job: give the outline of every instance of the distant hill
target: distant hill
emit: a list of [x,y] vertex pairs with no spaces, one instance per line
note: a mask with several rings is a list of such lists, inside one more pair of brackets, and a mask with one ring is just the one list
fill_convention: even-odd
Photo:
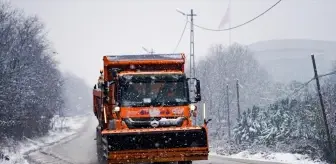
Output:
[[302,81],[307,81],[313,77],[313,68],[311,58],[311,54],[314,53],[317,64],[318,72],[322,74],[330,71],[331,67],[332,60],[336,60],[336,41],[305,40],[303,39],[289,39],[285,40],[275,40],[261,41],[247,46],[254,52],[256,58],[261,64],[273,77],[275,81],[288,82],[293,80]]

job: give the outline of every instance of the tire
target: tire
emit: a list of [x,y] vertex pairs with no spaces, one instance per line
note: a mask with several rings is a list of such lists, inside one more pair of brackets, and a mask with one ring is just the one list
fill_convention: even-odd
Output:
[[99,131],[97,127],[96,134],[96,148],[97,160],[98,164],[106,164],[108,163],[107,159],[103,156],[102,142],[102,138],[100,130]]
[[101,137],[100,132],[97,127],[96,132],[96,148],[97,162],[100,163],[101,163],[102,158],[101,143]]

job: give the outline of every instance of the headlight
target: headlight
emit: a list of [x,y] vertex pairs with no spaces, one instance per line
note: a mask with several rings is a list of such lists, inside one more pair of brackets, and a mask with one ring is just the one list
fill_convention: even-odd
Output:
[[190,104],[189,107],[191,111],[192,111],[196,110],[196,106],[192,104]]
[[121,111],[120,110],[120,107],[116,106],[118,107],[114,107],[114,111],[117,112]]

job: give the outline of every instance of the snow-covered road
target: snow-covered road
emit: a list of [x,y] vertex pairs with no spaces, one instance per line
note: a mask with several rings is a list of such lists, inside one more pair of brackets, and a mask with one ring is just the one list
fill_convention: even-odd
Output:
[[94,140],[95,136],[95,130],[98,123],[96,118],[93,115],[88,121],[81,129],[75,138],[69,141],[50,147],[45,150],[60,157],[66,161],[68,161],[74,164],[97,164],[96,151],[96,144],[95,146],[96,141]]
[[[95,117],[90,117],[89,119],[79,131],[77,134],[72,136],[57,143],[43,148],[37,151],[32,152],[28,154],[27,158],[31,164],[53,163],[54,164],[98,164],[96,156],[95,133],[95,128],[97,124],[97,121]],[[255,161],[240,159],[228,158],[226,157],[211,155],[208,161],[198,161],[193,163],[198,164],[252,164],[256,163],[263,164],[274,164],[276,163],[267,162]]]

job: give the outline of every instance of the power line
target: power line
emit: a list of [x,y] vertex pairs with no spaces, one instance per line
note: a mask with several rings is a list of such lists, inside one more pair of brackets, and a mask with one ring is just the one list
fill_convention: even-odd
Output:
[[319,75],[318,77],[321,78],[322,77],[331,75],[336,74],[336,71],[335,71],[328,73]]
[[316,78],[313,78],[303,84],[292,92],[288,94],[285,96],[283,96],[279,98],[274,100],[273,98],[274,102],[272,103],[277,102],[284,99],[288,99],[300,91],[304,88],[311,82]]
[[193,25],[204,30],[213,31],[226,31],[241,27],[242,26],[243,26],[255,20],[263,15],[269,11],[281,2],[283,0],[280,0],[278,1],[273,5],[265,11],[260,14],[252,19],[246,22],[239,25],[238,25],[224,29],[214,29],[208,28],[195,24]]
[[174,54],[177,49],[182,39],[188,23],[188,20],[187,20],[183,29],[182,33],[176,46],[173,52]]
[[[297,89],[296,89],[291,93],[286,96],[286,98],[290,98],[291,97],[307,86],[308,84],[314,80],[315,80],[315,77],[311,79],[303,84]],[[336,74],[336,71],[334,71],[324,74],[318,76],[318,78],[324,77],[325,76],[329,76],[335,74]]]
[[301,86],[299,89],[295,89],[294,92],[293,92],[286,97],[286,98],[290,98],[291,97],[307,86],[310,82],[311,82],[316,78],[312,78],[312,79],[301,85]]

